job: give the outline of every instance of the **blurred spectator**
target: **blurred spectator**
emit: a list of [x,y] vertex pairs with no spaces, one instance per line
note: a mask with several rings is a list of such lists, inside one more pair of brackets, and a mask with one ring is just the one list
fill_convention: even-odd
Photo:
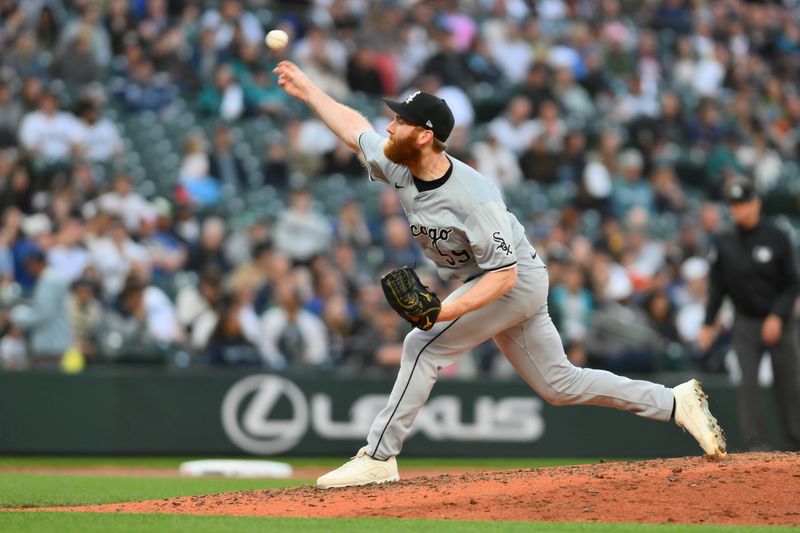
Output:
[[274,140],[267,143],[265,147],[265,152],[264,163],[262,167],[263,183],[281,189],[285,189],[289,183],[290,165],[288,159],[288,155],[287,148],[283,141]]
[[681,279],[685,285],[681,291],[679,300],[680,308],[675,322],[682,340],[698,351],[697,339],[699,331],[704,319],[709,267],[708,262],[700,257],[688,257],[681,266]]
[[331,360],[335,363],[341,363],[345,360],[351,349],[353,326],[353,320],[348,308],[348,302],[346,296],[339,294],[335,294],[326,301],[321,315],[329,336],[328,340]]
[[137,234],[143,221],[151,221],[155,219],[155,214],[152,207],[142,195],[136,190],[129,174],[119,173],[113,178],[113,188],[109,191],[100,195],[96,199],[84,206],[83,211],[84,216],[90,217],[99,211],[121,218],[127,231],[132,234]]
[[643,209],[648,213],[653,212],[653,191],[647,182],[643,180],[644,161],[640,153],[636,149],[630,148],[621,152],[618,159],[619,176],[614,180],[613,200],[615,213],[620,217],[624,217],[633,206]]
[[341,142],[337,142],[334,149],[323,154],[323,164],[320,172],[325,175],[342,174],[349,177],[360,177],[365,174],[365,170],[358,157],[348,146]]
[[200,23],[203,29],[211,32],[214,37],[214,44],[217,50],[225,50],[238,38],[250,43],[261,43],[265,34],[257,18],[251,13],[243,9],[241,1],[237,0],[222,0],[219,10],[212,8],[203,13]]
[[303,38],[296,42],[293,50],[294,58],[303,69],[323,91],[340,101],[347,100],[350,92],[345,79],[348,53],[344,44],[326,33],[323,29],[317,26],[309,26]]
[[208,158],[209,168],[209,174],[214,177],[223,184],[229,185],[241,190],[247,190],[249,183],[243,164],[240,158],[233,153],[230,127],[226,125],[221,125],[216,128],[214,132],[212,148]]
[[533,59],[533,49],[525,39],[518,22],[508,19],[498,19],[503,28],[498,28],[500,35],[494,36],[490,35],[487,40],[493,59],[498,63],[504,74],[506,79],[513,83],[518,83],[524,78]]
[[553,92],[559,105],[569,113],[579,119],[589,119],[595,112],[595,107],[588,92],[580,85],[575,80],[574,74],[570,68],[561,68],[556,71],[553,86]]
[[296,262],[308,262],[316,255],[324,253],[330,249],[332,233],[331,223],[323,216],[314,209],[311,191],[306,188],[299,188],[292,191],[289,208],[280,215],[274,226],[274,242],[276,249],[289,258]]
[[572,130],[567,133],[564,138],[563,149],[560,153],[556,165],[555,173],[558,182],[579,185],[587,163],[585,151],[586,151],[586,139],[583,133],[577,130]]
[[51,73],[65,82],[69,87],[81,87],[99,79],[101,75],[101,68],[97,61],[96,55],[92,48],[92,34],[87,31],[81,31],[73,36],[70,41],[64,43],[59,53],[55,58]]
[[100,14],[95,5],[89,2],[85,2],[78,8],[78,16],[70,21],[64,28],[61,34],[56,55],[60,55],[75,39],[80,34],[84,34],[88,40],[88,45],[92,52],[97,65],[102,68],[106,67],[111,61],[111,47],[109,36],[100,19]]
[[531,104],[527,98],[520,96],[511,99],[502,116],[496,118],[488,124],[488,129],[491,135],[506,148],[510,150],[518,156],[522,154],[531,144],[536,137],[540,130],[531,118]]
[[263,70],[258,70],[250,73],[249,83],[244,84],[244,90],[245,104],[248,112],[270,116],[278,118],[284,117],[287,113],[287,107],[288,99],[286,93],[278,86],[270,72]]
[[382,82],[381,76],[375,62],[375,51],[364,45],[356,48],[350,56],[347,65],[347,80],[350,90],[355,92],[359,92],[374,96],[382,96],[385,92]]
[[549,301],[553,308],[553,313],[559,317],[559,331],[562,332],[563,341],[569,360],[575,365],[583,367],[586,363],[585,342],[591,323],[591,315],[593,307],[593,301],[591,293],[585,286],[585,275],[580,265],[570,261],[565,267],[561,277],[562,282],[554,286]]
[[205,85],[199,96],[197,106],[200,111],[208,115],[229,121],[238,119],[243,113],[245,108],[244,91],[234,77],[233,71],[229,65],[225,64],[217,66],[213,76],[213,83]]
[[14,371],[25,370],[29,367],[28,350],[24,331],[21,327],[11,324],[5,334],[0,340],[0,368],[4,371]]
[[258,348],[261,344],[258,317],[253,309],[249,299],[249,293],[245,291],[236,295],[223,295],[217,307],[217,314],[218,318],[209,337],[207,350],[210,364],[216,365],[256,364],[260,363]]
[[193,284],[187,284],[179,290],[176,300],[176,309],[178,321],[185,328],[189,335],[189,344],[193,349],[200,350],[206,346],[218,320],[217,308],[220,304],[223,295],[222,290],[223,273],[216,265],[208,265],[200,273],[196,288]]
[[650,184],[653,191],[653,204],[656,211],[660,213],[679,213],[684,211],[687,206],[687,198],[675,173],[673,167],[666,165],[658,165],[652,172],[650,179]]
[[22,103],[24,108],[27,112],[31,112],[39,107],[42,96],[45,92],[42,79],[40,77],[32,76],[23,79],[23,84],[20,94]]
[[119,96],[127,110],[131,112],[143,112],[147,111],[158,112],[162,111],[173,102],[176,96],[176,89],[168,80],[164,74],[156,73],[152,62],[146,59],[130,65],[130,76],[126,79],[119,92]]
[[393,216],[385,220],[383,230],[382,248],[384,253],[382,267],[388,267],[393,268],[398,265],[414,265],[423,262],[423,256],[420,247],[411,239],[416,230],[412,227],[410,233],[406,220],[398,216]]
[[[718,142],[723,139],[724,129],[719,112],[713,100],[707,99],[703,99],[700,104],[693,120],[689,123],[688,130],[688,140],[702,149],[708,150]],[[730,140],[735,137],[729,137]]]
[[249,214],[244,217],[243,223],[238,228],[234,226],[226,239],[224,247],[226,256],[231,264],[235,266],[242,265],[253,259],[253,253],[257,247],[266,244],[271,244],[272,223],[269,217],[253,214]]
[[34,213],[33,199],[34,195],[34,186],[27,168],[23,163],[19,163],[12,165],[7,155],[2,155],[3,162],[1,166],[8,169],[3,173],[5,178],[2,188],[0,190],[0,208],[4,210],[9,207],[13,207],[20,210],[23,214],[30,214]]
[[77,153],[81,130],[80,124],[71,113],[60,110],[57,94],[46,90],[41,96],[38,110],[27,113],[20,124],[19,137],[21,145],[32,156],[47,163],[68,160],[73,154]]
[[[169,201],[160,197],[153,200],[152,204],[155,215],[152,230],[145,229],[141,243],[146,249],[152,263],[152,273],[153,281],[157,284],[169,283],[175,274],[179,272],[184,268],[188,256],[186,244],[177,235],[173,226],[173,208]],[[150,226],[143,224],[144,229]]]
[[128,0],[111,0],[108,4],[104,24],[108,33],[112,52],[115,56],[123,53],[126,39],[134,30],[134,18]]
[[20,304],[11,309],[11,324],[26,331],[30,338],[31,362],[33,368],[56,369],[61,356],[73,343],[73,334],[66,305],[69,286],[68,282],[55,268],[47,266],[46,258],[42,252],[31,252],[25,259],[25,267],[36,282],[30,305]]
[[444,86],[455,86],[462,90],[468,89],[472,84],[474,80],[464,60],[463,54],[465,46],[469,46],[469,42],[460,45],[453,28],[445,17],[440,17],[438,23],[434,23],[433,27],[428,31],[435,43],[435,52],[431,54],[422,69],[422,73],[436,75]]
[[76,114],[83,129],[80,135],[81,151],[82,158],[94,163],[108,163],[123,153],[124,147],[117,126],[110,120],[101,116],[100,104],[96,100],[86,97],[78,102],[76,109]]
[[199,272],[208,265],[212,265],[224,272],[228,272],[231,267],[225,255],[223,246],[227,231],[227,226],[225,222],[222,218],[212,216],[205,219],[202,224],[200,239],[198,243],[190,248],[189,257],[187,264],[187,268],[196,272]]
[[150,259],[147,253],[147,249],[132,239],[127,231],[123,221],[117,216],[111,216],[103,213],[98,216],[106,221],[97,237],[88,240],[89,260],[92,267],[96,269],[102,281],[104,294],[109,300],[115,299],[122,291],[126,281],[131,273],[137,273],[140,279],[148,279],[150,274]]
[[65,13],[60,1],[52,1],[39,3],[38,10],[35,22],[35,29],[38,43],[43,50],[51,51],[56,47],[60,33],[65,17]]
[[327,330],[322,320],[302,307],[302,300],[297,283],[290,275],[276,285],[276,306],[266,311],[261,318],[261,342],[260,351],[264,362],[272,368],[278,369],[287,367],[320,366],[329,361]]
[[402,354],[403,338],[409,332],[409,327],[386,303],[380,286],[376,284],[369,284],[361,288],[357,304],[358,310],[353,327],[352,342],[345,366],[359,373],[385,369],[390,372],[399,366]]
[[22,103],[15,96],[14,92],[14,87],[11,80],[0,76],[0,148],[10,147],[16,145],[17,133],[19,125],[25,112]]
[[646,296],[643,306],[650,320],[650,326],[660,337],[660,342],[663,348],[658,355],[665,359],[674,359],[669,363],[674,366],[668,369],[673,370],[684,366],[682,349],[680,345],[680,339],[675,322],[675,307],[665,290],[654,290]]
[[591,326],[586,342],[589,367],[604,368],[614,372],[641,373],[655,371],[657,362],[655,356],[660,346],[661,339],[650,326],[647,315],[639,308],[629,303],[633,293],[633,285],[624,272],[605,266],[609,281],[603,284],[602,300],[593,315]]
[[369,247],[372,241],[372,237],[360,204],[355,197],[351,197],[344,200],[341,204],[338,212],[334,230],[337,242],[349,244],[357,248],[363,249]]
[[184,155],[179,171],[179,183],[188,196],[189,201],[194,205],[209,205],[217,203],[221,197],[220,183],[210,175],[210,162],[206,140],[202,133],[196,132],[186,137]]
[[176,317],[174,307],[165,294],[158,288],[146,285],[132,276],[126,280],[114,310],[105,313],[103,328],[101,335],[102,349],[108,354],[118,354],[139,357],[159,353],[171,344],[183,340],[184,336]]
[[39,52],[35,32],[28,30],[24,30],[13,42],[13,46],[9,52],[3,54],[1,66],[11,69],[19,78],[24,79],[33,77],[40,78],[46,78],[48,72],[47,63],[44,58]]
[[519,158],[519,164],[525,179],[534,181],[541,184],[553,184],[557,179],[557,155],[548,149],[545,137],[538,135],[532,139],[529,146],[524,149]]
[[549,72],[547,66],[542,63],[537,63],[529,68],[523,80],[518,86],[517,91],[529,101],[532,111],[532,115],[538,115],[540,105],[546,101],[553,100],[553,94],[550,85]]
[[476,169],[484,176],[492,180],[502,189],[513,187],[519,184],[522,179],[522,171],[514,153],[498,141],[494,135],[490,133],[484,142],[477,142],[473,147],[473,151],[476,162]]
[[47,264],[56,270],[68,283],[72,283],[82,276],[85,269],[89,263],[89,254],[83,244],[84,230],[83,220],[75,215],[65,220],[56,237],[54,245],[47,252]]
[[67,304],[70,322],[74,335],[73,344],[87,360],[95,360],[98,356],[98,346],[100,331],[104,309],[99,299],[99,292],[97,286],[87,278],[80,278],[73,283]]

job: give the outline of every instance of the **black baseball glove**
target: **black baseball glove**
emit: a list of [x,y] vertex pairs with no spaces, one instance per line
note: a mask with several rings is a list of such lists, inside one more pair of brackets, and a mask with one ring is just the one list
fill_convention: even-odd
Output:
[[413,326],[422,330],[428,330],[434,325],[441,309],[441,303],[438,297],[422,283],[412,268],[404,266],[393,270],[381,278],[381,284],[385,295],[392,308],[403,318]]

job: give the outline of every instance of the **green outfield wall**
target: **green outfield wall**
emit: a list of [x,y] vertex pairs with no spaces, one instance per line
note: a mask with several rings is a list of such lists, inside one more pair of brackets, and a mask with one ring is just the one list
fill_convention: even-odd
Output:
[[[16,454],[347,455],[360,448],[374,415],[386,404],[392,379],[346,379],[323,375],[310,375],[183,372],[174,375],[160,371],[95,371],[77,375],[20,373],[0,375],[0,453]],[[414,433],[405,446],[403,454],[421,456],[600,456],[646,457],[697,454],[697,444],[671,423],[661,423],[608,409],[584,406],[555,408],[545,403],[521,381],[439,381],[415,424]],[[721,378],[704,380],[714,412],[729,435],[730,450],[740,449],[736,411],[736,389]],[[771,414],[768,423],[777,444],[781,443]],[[661,382],[675,386],[683,377],[667,376]],[[767,405],[772,413],[771,396],[765,391]]]

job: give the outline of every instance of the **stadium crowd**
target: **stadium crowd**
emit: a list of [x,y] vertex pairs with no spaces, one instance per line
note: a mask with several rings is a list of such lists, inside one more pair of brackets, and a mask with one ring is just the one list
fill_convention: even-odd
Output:
[[[299,63],[325,91],[363,111],[381,132],[390,119],[379,98],[424,90],[441,95],[453,109],[457,127],[448,142],[450,153],[470,163],[503,190],[510,208],[525,219],[533,245],[546,258],[551,274],[550,309],[573,362],[628,373],[693,368],[722,371],[728,342],[724,334],[708,353],[696,347],[705,305],[710,237],[726,224],[725,210],[717,202],[722,185],[734,176],[745,176],[790,219],[796,206],[798,135],[800,131],[800,7],[795,1],[690,0],[318,0],[314,1],[226,0],[0,0],[0,329],[0,360],[4,369],[57,367],[67,354],[92,362],[171,361],[176,364],[259,365],[272,369],[317,367],[345,372],[378,372],[398,366],[406,326],[385,303],[377,280],[389,267],[414,263],[440,296],[454,287],[438,279],[412,239],[393,191],[369,182],[357,158],[276,86],[271,66],[286,56]],[[501,355],[487,342],[447,374],[505,373]],[[273,53],[262,44],[266,30],[281,27],[292,36],[288,49]]]

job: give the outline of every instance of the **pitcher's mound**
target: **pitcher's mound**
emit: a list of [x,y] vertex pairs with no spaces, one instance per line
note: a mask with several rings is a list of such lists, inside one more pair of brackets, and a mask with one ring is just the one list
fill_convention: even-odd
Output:
[[610,521],[617,522],[800,525],[800,509],[797,505],[797,496],[800,492],[800,453],[759,453],[755,454],[733,454],[722,460],[714,461],[699,457],[493,472],[476,472],[413,478],[395,484],[344,489],[321,490],[311,487],[231,493],[153,501],[70,508],[85,511],[178,513],[199,514],[320,517],[389,517],[503,521]]

